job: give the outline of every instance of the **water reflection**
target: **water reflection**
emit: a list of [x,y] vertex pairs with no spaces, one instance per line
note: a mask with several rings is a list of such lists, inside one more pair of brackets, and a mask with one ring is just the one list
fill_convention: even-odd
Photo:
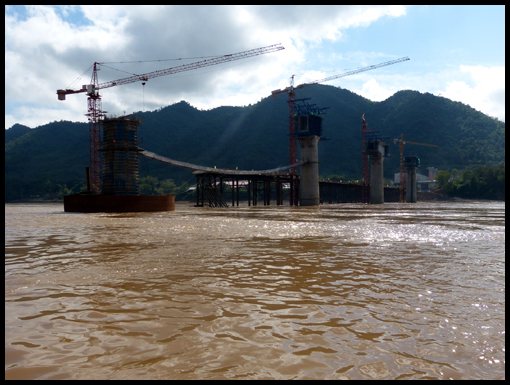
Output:
[[504,203],[474,203],[366,206],[352,205],[329,205],[303,210],[288,207],[219,209],[194,208],[181,205],[172,213],[61,215],[59,206],[6,207],[6,378],[218,379],[223,378],[307,378],[334,379],[503,378],[504,370]]

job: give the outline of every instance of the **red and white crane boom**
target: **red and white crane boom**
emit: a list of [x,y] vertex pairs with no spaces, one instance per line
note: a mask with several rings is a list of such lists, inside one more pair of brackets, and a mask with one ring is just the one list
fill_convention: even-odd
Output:
[[88,111],[87,115],[89,119],[90,166],[90,177],[93,191],[97,193],[101,192],[100,180],[101,176],[101,165],[100,146],[101,142],[99,121],[104,115],[105,111],[102,111],[102,104],[99,90],[140,81],[146,81],[153,78],[215,65],[223,63],[252,57],[282,50],[285,48],[280,44],[277,44],[232,54],[225,55],[192,63],[152,72],[140,75],[136,75],[100,84],[98,80],[98,67],[102,63],[94,62],[91,83],[77,90],[69,89],[61,89],[57,90],[58,100],[65,100],[67,94],[86,93],[88,97]]
[[[247,58],[277,51],[283,50],[285,48],[280,44],[276,44],[269,46],[245,51],[238,53],[225,55],[192,63],[152,72],[140,75],[136,75],[129,77],[103,83],[97,84],[94,88],[95,91],[121,85],[128,84],[139,81],[145,81],[157,77],[169,75],[181,72],[188,71],[204,67]],[[89,93],[93,92],[91,86],[84,85],[82,89],[75,90],[69,89],[62,90],[57,90],[59,100],[65,100],[65,95],[85,92]],[[94,65],[94,71],[97,71],[97,66],[104,63],[96,62]],[[94,81],[90,84],[93,85]]]

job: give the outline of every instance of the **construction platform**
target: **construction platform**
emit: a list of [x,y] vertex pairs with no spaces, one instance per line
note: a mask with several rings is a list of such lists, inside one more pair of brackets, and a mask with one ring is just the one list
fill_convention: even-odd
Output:
[[[226,175],[220,172],[212,172],[194,171],[197,180],[196,195],[196,206],[222,207],[239,206],[240,196],[247,200],[249,206],[261,203],[265,206],[270,206],[272,201],[276,206],[287,204],[294,206],[299,206],[299,192],[300,176],[289,174],[258,175],[243,173]],[[362,203],[362,184],[327,181],[319,181],[320,203]],[[399,189],[395,187],[384,187],[384,196],[385,202],[399,202]],[[367,186],[368,192],[371,187]]]
[[225,194],[231,198],[232,206],[239,206],[240,196],[240,189],[246,190],[247,195],[248,205],[256,206],[260,198],[263,202],[264,206],[271,204],[271,196],[276,201],[276,205],[282,205],[284,201],[284,191],[290,205],[298,205],[299,176],[290,174],[252,174],[248,172],[232,173],[228,175],[222,172],[216,172],[195,171],[196,178],[197,182],[196,187],[196,206],[201,207],[207,205],[210,207],[228,207]]
[[64,212],[71,212],[92,213],[97,212],[144,212],[167,211],[175,211],[175,195],[157,196],[145,196],[141,195],[135,196],[126,196],[100,195],[89,193],[79,193],[77,194],[64,196]]

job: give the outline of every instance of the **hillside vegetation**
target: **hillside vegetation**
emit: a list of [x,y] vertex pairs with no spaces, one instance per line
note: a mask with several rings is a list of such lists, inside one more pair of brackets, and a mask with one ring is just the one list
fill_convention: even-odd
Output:
[[[427,93],[423,94],[416,91],[400,91],[383,102],[373,102],[344,89],[323,85],[314,85],[297,91],[297,98],[311,98],[310,102],[322,107],[330,107],[325,115],[323,135],[328,139],[319,144],[320,173],[322,177],[333,175],[343,175],[347,178],[361,179],[361,117],[364,112],[370,129],[392,138],[399,138],[402,133],[405,140],[440,145],[436,148],[407,144],[404,149],[418,151],[422,168],[432,166],[442,170],[464,169],[468,167],[505,165],[505,124],[481,113],[466,105]],[[134,112],[144,121],[139,130],[140,147],[170,158],[206,166],[246,169],[266,169],[289,164],[288,110],[287,95],[281,94],[276,98],[268,97],[253,105],[242,107],[220,107],[205,111],[199,110],[183,101],[152,112]],[[85,184],[85,166],[89,164],[88,124],[62,121],[48,124],[32,129],[18,124],[5,131],[5,181],[6,201],[47,194],[45,189],[65,186],[69,192],[79,191]],[[185,182],[193,186],[195,180],[190,171],[140,157],[140,177],[153,176],[161,180],[172,179],[177,186]],[[385,178],[392,179],[399,168],[398,145],[391,145],[391,157],[385,159],[384,168]]]

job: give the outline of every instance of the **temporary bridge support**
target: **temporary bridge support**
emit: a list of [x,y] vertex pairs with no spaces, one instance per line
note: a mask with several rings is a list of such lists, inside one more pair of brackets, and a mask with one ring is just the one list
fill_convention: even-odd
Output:
[[[260,202],[265,206],[271,206],[271,199],[277,206],[284,205],[285,198],[288,198],[289,206],[298,205],[299,177],[293,174],[259,175],[250,175],[238,174],[226,175],[218,173],[195,171],[196,179],[196,206],[201,207],[205,206],[214,207],[228,207],[227,200],[230,194],[230,199],[232,207],[239,206],[240,198],[248,201],[248,205],[257,206]],[[227,199],[223,199],[226,194]]]

